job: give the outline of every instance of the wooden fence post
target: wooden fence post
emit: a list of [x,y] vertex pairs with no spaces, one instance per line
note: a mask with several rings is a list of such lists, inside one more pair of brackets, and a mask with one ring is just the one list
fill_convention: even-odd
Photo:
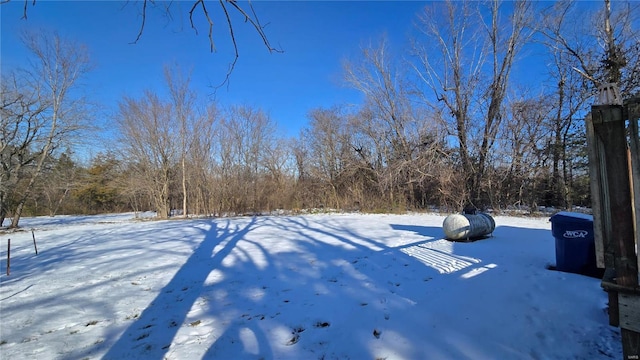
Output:
[[8,239],[8,243],[7,258],[7,262],[6,273],[8,277],[10,274],[10,239]]
[[33,241],[35,252],[36,255],[38,255],[38,251],[37,247],[36,242],[34,231],[34,229],[31,229]]
[[[640,355],[640,303],[640,289],[638,285],[638,263],[636,254],[635,231],[635,220],[632,213],[633,206],[631,201],[632,191],[630,178],[626,175],[630,172],[627,154],[627,130],[625,123],[629,115],[628,106],[614,105],[593,105],[591,113],[591,122],[588,127],[589,136],[593,136],[591,146],[595,145],[590,154],[590,161],[595,158],[597,166],[591,168],[595,180],[600,182],[597,187],[601,190],[596,196],[600,197],[599,207],[594,208],[594,215],[600,218],[599,224],[593,224],[601,226],[604,261],[608,268],[615,267],[615,280],[603,279],[602,285],[609,293],[609,300],[617,301],[610,310],[616,313],[610,313],[610,321],[618,320],[621,329],[623,353],[624,359],[637,359]],[[638,119],[628,119],[634,121]]]

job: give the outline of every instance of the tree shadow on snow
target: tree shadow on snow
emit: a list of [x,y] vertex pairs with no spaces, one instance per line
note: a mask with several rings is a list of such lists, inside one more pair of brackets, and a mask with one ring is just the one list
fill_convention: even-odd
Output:
[[390,224],[391,228],[395,230],[402,231],[406,231],[413,232],[417,234],[422,236],[429,237],[437,239],[442,237],[444,235],[443,231],[441,227],[425,226],[412,225],[398,224]]
[[[519,338],[538,339],[544,330],[545,303],[562,300],[562,296],[545,290],[547,281],[561,275],[544,269],[554,258],[554,242],[550,230],[498,225],[491,238],[469,243],[444,241],[441,227],[404,224],[399,220],[393,223],[373,222],[367,218],[331,216],[292,216],[221,219],[197,223],[172,222],[170,234],[183,234],[193,250],[179,268],[162,264],[150,270],[142,267],[125,278],[151,271],[176,272],[145,309],[122,330],[121,323],[112,324],[110,337],[78,357],[89,356],[97,351],[106,351],[105,359],[152,359],[196,357],[206,359],[271,359],[275,357],[324,359],[335,358],[527,358],[544,357],[531,348],[518,348]],[[72,263],[90,258],[94,261],[112,261],[112,256],[100,260],[98,254],[81,252],[88,247],[71,241],[65,251],[47,254],[58,262]],[[117,250],[136,262],[135,251],[149,251],[153,241],[138,248]],[[125,236],[150,237],[148,233],[133,232]],[[97,305],[109,307],[109,297],[105,296]],[[538,349],[546,348],[542,338],[525,344],[538,342]],[[148,260],[163,254],[151,253],[144,258]],[[176,241],[168,233],[165,241]],[[173,248],[161,245],[162,251]],[[522,308],[532,309],[523,315]]]
[[[533,356],[528,349],[517,349],[510,343],[513,332],[507,325],[497,328],[487,325],[505,316],[500,304],[506,301],[526,302],[541,297],[531,287],[521,283],[528,281],[537,286],[544,284],[544,266],[554,252],[535,243],[551,236],[549,230],[498,226],[492,238],[472,243],[457,243],[444,240],[441,227],[398,224],[389,224],[392,232],[365,229],[368,223],[351,223],[338,217],[301,217],[255,218],[243,227],[235,220],[229,220],[222,226],[215,221],[199,246],[152,302],[124,332],[106,354],[105,359],[141,358],[150,359],[194,355],[207,359],[274,358],[274,353],[294,358],[386,358],[468,358],[470,354],[489,358],[495,355]],[[526,328],[527,337],[535,337],[539,329],[529,323],[529,318],[518,313],[508,313],[513,323]],[[397,246],[389,246],[402,236],[402,230],[417,234],[416,241]],[[222,275],[215,284],[207,284],[207,278],[216,268]],[[202,313],[194,317],[188,313],[205,297],[209,303],[197,307]],[[204,348],[188,350],[200,339]],[[183,338],[176,337],[181,327],[189,334]],[[253,231],[263,226],[272,227],[273,231]],[[513,271],[514,264],[531,271]],[[488,343],[478,345],[478,337],[486,339]]]
[[[170,281],[150,304],[124,332],[116,342],[111,346],[103,359],[163,359],[179,330],[184,324],[189,312],[204,290],[206,279],[213,270],[221,267],[223,259],[235,248],[237,244],[248,232],[256,227],[256,218],[253,218],[248,224],[241,228],[227,219],[225,226],[221,227],[218,222],[212,222],[212,228],[207,231],[204,239]],[[223,246],[220,250],[213,252],[217,246]]]

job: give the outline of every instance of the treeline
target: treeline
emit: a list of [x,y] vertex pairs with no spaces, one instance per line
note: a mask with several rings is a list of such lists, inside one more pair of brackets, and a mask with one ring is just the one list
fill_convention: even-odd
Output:
[[[405,123],[405,136],[394,136],[361,112],[349,113],[338,107],[310,111],[308,126],[297,139],[284,139],[276,136],[275,124],[264,111],[246,106],[237,106],[222,110],[210,106],[197,117],[189,117],[186,126],[175,121],[174,107],[150,93],[140,99],[129,99],[121,104],[119,123],[123,134],[120,151],[95,156],[88,165],[77,164],[65,153],[48,161],[43,168],[40,181],[25,205],[26,214],[50,215],[69,213],[91,214],[118,211],[158,211],[159,217],[186,213],[207,215],[242,214],[283,209],[327,208],[370,211],[399,211],[437,207],[453,210],[461,208],[468,199],[456,148],[432,130]],[[576,151],[570,157],[571,170],[566,172],[569,186],[553,191],[553,159],[550,132],[546,130],[536,134],[517,132],[524,139],[520,142],[505,138],[500,150],[491,155],[491,169],[482,188],[487,197],[486,205],[498,210],[514,206],[535,207],[539,205],[565,207],[569,204],[589,206],[587,168],[581,131],[576,131],[575,138],[566,148]],[[520,162],[500,163],[504,158],[517,157]]]
[[[449,1],[429,4],[418,17],[418,34],[401,56],[384,38],[362,50],[361,56],[344,64],[344,81],[363,95],[362,104],[343,104],[309,110],[306,127],[293,139],[279,135],[277,124],[263,109],[245,105],[221,106],[201,97],[190,87],[190,75],[173,66],[165,68],[166,87],[123,98],[112,120],[118,134],[112,151],[94,157],[88,164],[77,164],[63,148],[83,133],[82,120],[90,119],[78,96],[69,91],[60,92],[61,85],[44,87],[57,77],[45,76],[48,68],[61,70],[41,51],[33,51],[42,64],[25,73],[42,82],[25,81],[24,71],[3,75],[2,94],[3,130],[0,199],[2,219],[22,214],[90,213],[132,210],[155,210],[159,216],[246,214],[282,209],[325,208],[370,211],[398,211],[434,208],[458,210],[467,205],[499,211],[517,206],[535,210],[539,205],[567,208],[590,205],[584,118],[599,84],[616,81],[627,97],[640,91],[640,56],[637,3],[624,3],[609,12],[562,1],[547,9],[537,2],[514,2],[505,7],[498,2]],[[75,66],[82,57],[81,46],[54,47],[63,40],[40,34],[29,49],[67,49],[57,56],[72,74],[82,73]],[[547,74],[544,79],[513,78],[514,67],[524,65],[532,48],[546,51]],[[73,88],[62,72],[59,84]],[[599,19],[615,19],[608,28]]]
[[[250,107],[234,107],[219,113],[220,118],[205,118],[213,123],[212,134],[198,133],[203,136],[189,144],[189,151],[182,153],[175,135],[165,134],[167,148],[158,142],[152,146],[157,153],[143,154],[143,149],[128,149],[126,158],[120,153],[112,152],[95,156],[88,165],[76,164],[66,152],[47,161],[37,185],[26,203],[25,212],[30,215],[85,214],[125,211],[157,211],[160,217],[184,213],[185,198],[188,214],[220,215],[253,213],[281,209],[329,208],[370,211],[399,211],[437,207],[453,210],[461,208],[467,200],[463,181],[464,177],[455,156],[455,149],[442,140],[417,133],[402,140],[411,151],[401,155],[396,155],[391,143],[378,138],[366,139],[366,131],[358,126],[359,114],[346,114],[337,108],[313,110],[309,126],[299,139],[285,140],[274,136],[275,126],[264,112]],[[539,205],[565,207],[565,192],[554,194],[549,184],[553,181],[552,158],[549,149],[539,148],[523,155],[521,166],[493,167],[483,190],[488,196],[487,204],[496,210],[522,205],[526,207]],[[567,192],[574,197],[573,205],[589,206],[587,169],[584,156],[572,157],[571,184]],[[378,142],[385,147],[381,152],[366,146],[368,142]],[[23,180],[15,190],[19,194],[27,183]],[[164,135],[156,134],[150,137],[160,140]],[[150,138],[137,142],[149,144]],[[527,158],[537,158],[536,162],[529,162]]]

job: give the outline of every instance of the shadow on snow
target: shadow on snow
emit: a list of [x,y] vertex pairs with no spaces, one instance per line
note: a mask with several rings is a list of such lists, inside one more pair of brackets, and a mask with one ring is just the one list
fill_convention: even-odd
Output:
[[[109,350],[103,358],[108,359],[139,358],[162,359],[168,350],[177,332],[184,323],[188,313],[206,288],[205,281],[213,269],[220,268],[223,260],[236,246],[239,241],[256,225],[256,217],[251,222],[241,228],[227,220],[226,226],[220,227],[217,222],[213,222],[212,228],[207,231],[202,241],[185,263],[151,303],[127,329],[124,333]],[[218,246],[223,246],[217,252],[213,250]]]
[[[204,358],[259,358],[267,360],[279,356],[290,358],[382,358],[390,356],[404,358],[460,358],[505,356],[515,358],[546,357],[530,348],[519,348],[514,339],[527,338],[539,339],[539,348],[545,349],[543,328],[536,317],[516,312],[521,308],[500,305],[512,303],[531,303],[533,313],[544,314],[544,302],[534,303],[537,298],[562,294],[544,294],[544,282],[555,275],[544,269],[553,255],[553,242],[549,230],[498,226],[492,238],[472,243],[455,243],[444,240],[441,228],[397,223],[385,225],[327,216],[301,216],[201,221],[202,228],[184,225],[194,223],[176,222],[174,232],[183,226],[201,234],[188,236],[194,243],[186,260],[136,319],[126,322],[126,329],[111,327],[103,343],[74,357],[81,358],[108,346],[104,359],[157,359],[196,356]],[[60,252],[66,261],[79,261],[89,255]],[[42,261],[46,269],[63,260]],[[96,300],[100,306],[111,307],[107,300]],[[174,271],[157,266],[147,271]],[[539,246],[538,241],[548,241],[550,249]],[[510,271],[515,263],[526,271]],[[478,344],[477,338],[487,339],[486,344]],[[128,261],[137,261],[133,254]]]

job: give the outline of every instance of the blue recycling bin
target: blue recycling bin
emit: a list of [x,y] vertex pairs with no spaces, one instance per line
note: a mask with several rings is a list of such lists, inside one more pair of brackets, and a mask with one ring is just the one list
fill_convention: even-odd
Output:
[[593,225],[593,216],[581,213],[567,212],[558,212],[550,218],[552,225],[552,234],[555,238],[556,260],[556,270],[566,272],[583,274],[587,275],[592,274],[597,271],[597,266],[595,252],[594,232]]

